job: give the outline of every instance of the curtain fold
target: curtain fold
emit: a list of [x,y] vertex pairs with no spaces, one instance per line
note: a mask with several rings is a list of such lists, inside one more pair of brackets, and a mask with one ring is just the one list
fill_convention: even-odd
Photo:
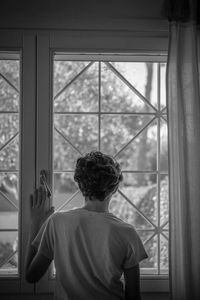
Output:
[[[170,183],[170,273],[171,298],[174,300],[196,300],[200,299],[200,78],[199,74],[200,62],[200,31],[194,18],[198,16],[194,12],[194,6],[191,8],[191,1],[174,1],[170,0],[168,3],[168,8],[170,24],[169,31],[169,45],[167,71],[167,93],[169,125]],[[177,4],[182,5],[188,5],[190,8],[190,20],[187,12],[184,16],[186,6],[179,7],[180,17],[179,21],[177,12],[172,13]]]

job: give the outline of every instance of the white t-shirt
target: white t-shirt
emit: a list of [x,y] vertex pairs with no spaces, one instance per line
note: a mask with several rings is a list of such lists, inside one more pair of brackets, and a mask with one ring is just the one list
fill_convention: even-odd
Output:
[[124,222],[109,212],[101,212],[89,211],[82,208],[64,212],[55,213],[49,218],[42,236],[39,233],[33,242],[34,246],[39,247],[37,250],[47,257],[54,260],[56,271],[56,278],[54,300],[114,300],[125,299],[125,295],[122,283],[120,279],[123,273],[124,269],[133,267],[148,256],[138,235],[132,226]]

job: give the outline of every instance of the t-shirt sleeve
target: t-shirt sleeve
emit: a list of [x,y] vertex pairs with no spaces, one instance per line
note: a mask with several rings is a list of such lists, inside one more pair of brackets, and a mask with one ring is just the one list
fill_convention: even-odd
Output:
[[54,257],[54,228],[53,223],[52,216],[50,216],[45,223],[41,228],[34,240],[33,239],[32,245],[38,249],[38,252],[42,253],[45,256],[50,259],[53,259]]
[[148,258],[148,256],[146,252],[142,242],[139,236],[135,230],[132,227],[130,231],[129,231],[127,243],[127,253],[126,257],[124,261],[123,268],[126,269],[131,268],[135,266],[141,261],[144,259]]

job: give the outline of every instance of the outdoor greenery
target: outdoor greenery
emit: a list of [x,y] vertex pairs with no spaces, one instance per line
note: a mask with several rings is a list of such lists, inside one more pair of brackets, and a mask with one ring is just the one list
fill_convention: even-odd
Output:
[[[153,120],[146,129],[139,133],[155,116],[153,106],[159,110],[157,90],[157,70],[158,64],[148,63],[104,63],[94,62],[89,66],[90,62],[72,61],[55,61],[53,85],[54,91],[54,136],[53,140],[54,182],[54,204],[57,208],[64,203],[77,191],[77,187],[73,180],[73,172],[76,160],[81,154],[97,149],[116,157],[121,164],[124,172],[124,179],[120,187],[120,191],[115,194],[110,205],[110,210],[119,217],[135,226],[143,241],[147,241],[145,247],[150,257],[140,265],[145,268],[151,268],[149,273],[156,272],[158,267],[163,270],[168,268],[168,249],[167,236],[168,232],[167,225],[163,228],[163,235],[158,236],[155,230],[157,225],[164,225],[168,220],[167,131],[166,116]],[[0,113],[0,148],[19,131],[19,115],[12,111],[19,112],[19,94],[16,89],[19,89],[19,61],[0,61],[0,110],[5,113]],[[13,170],[14,173],[0,172],[0,191],[14,202],[18,204],[18,175],[14,171],[18,170],[19,144],[19,139],[17,135],[6,148],[0,150],[0,170]],[[4,242],[0,234],[0,259],[7,257],[16,243],[15,238],[12,242]],[[0,193],[0,213],[15,210],[12,205],[8,205]],[[83,203],[81,197],[77,196],[67,205],[63,209],[78,207]],[[127,79],[151,104],[143,102],[139,96],[125,84]],[[132,202],[135,206],[146,218],[141,215],[125,198]],[[16,88],[15,90],[1,75],[6,77]],[[165,100],[161,99],[161,110],[165,105]],[[160,266],[158,266],[158,252],[160,248]],[[161,63],[161,72],[164,73],[165,65]],[[158,162],[161,175],[156,173]],[[126,148],[125,145],[138,134]],[[164,75],[160,82],[164,85]],[[158,138],[160,134],[160,144],[158,148]],[[158,132],[158,124],[160,124],[160,133]],[[125,79],[116,75],[122,74]],[[101,111],[101,117],[99,117],[98,111]],[[79,72],[83,73],[76,78]],[[161,151],[159,157],[157,150]],[[116,73],[113,66],[120,74]],[[157,246],[160,239],[160,247]],[[11,260],[10,264],[14,266]]]

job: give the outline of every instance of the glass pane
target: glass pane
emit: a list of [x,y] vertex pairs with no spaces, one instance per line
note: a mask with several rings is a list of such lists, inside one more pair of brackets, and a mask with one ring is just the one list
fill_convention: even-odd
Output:
[[168,176],[164,175],[161,175],[160,188],[160,221],[161,225],[168,221],[169,219],[169,200],[168,193],[169,195],[168,186]]
[[99,64],[95,63],[83,73],[71,84],[63,91],[59,97],[55,98],[54,103],[54,112],[82,112],[97,111],[98,109],[99,90],[98,79],[98,65]]
[[161,80],[160,85],[160,103],[161,109],[166,106],[166,63],[161,63],[160,66],[160,76],[161,74],[160,82]]
[[101,116],[101,149],[103,152],[114,156],[115,155],[141,130],[148,122],[151,118],[147,116],[130,116],[124,115],[118,116],[114,115],[110,116],[106,115]]
[[0,150],[5,143],[6,143],[18,132],[19,128],[19,115],[15,115],[6,113],[7,114],[0,114]]
[[57,60],[55,61],[54,59],[54,96],[62,89],[63,89],[65,85],[69,83],[69,82],[89,64],[89,62],[77,61],[66,61],[62,60],[62,61]]
[[18,111],[19,109],[19,95],[5,80],[0,77],[0,111]]
[[53,199],[54,205],[56,209],[61,206],[73,196],[74,193],[78,191],[78,188],[74,181],[73,176],[74,178],[74,173],[70,172],[71,173],[54,173],[54,195]]
[[18,237],[18,223],[19,191],[19,151],[20,153],[19,144],[19,101],[20,97],[19,93],[20,85],[20,64],[19,60],[0,60],[0,231],[0,275],[18,274],[18,257],[17,253]]
[[119,218],[126,222],[131,224],[132,225],[137,229],[145,229],[152,228],[152,225],[142,216],[139,213],[119,192],[118,192],[114,194],[110,202],[109,209],[109,211]]
[[4,148],[0,152],[0,169],[3,170],[19,170],[19,139],[17,136],[15,139]]
[[16,232],[0,232],[0,275],[9,274],[16,274],[18,270],[18,257],[17,253],[18,247],[18,233]]
[[[19,181],[18,175],[19,177],[18,173],[2,173],[1,171],[0,176],[0,214],[4,212],[16,212],[18,209],[19,204],[18,201],[18,179]],[[1,219],[1,225],[3,221]],[[11,219],[13,219],[12,216]],[[5,217],[4,220],[6,220]],[[7,222],[5,223],[6,225],[7,223]],[[8,221],[9,223],[9,220],[7,220]]]
[[54,152],[54,171],[71,170],[73,170],[75,166],[76,160],[77,162],[78,157],[80,157],[80,153],[73,148],[63,137],[54,130],[53,140]]
[[[152,108],[148,105],[132,90],[115,74],[104,64],[102,64],[101,81],[101,91],[102,111],[105,112],[153,112]],[[120,63],[122,69],[126,70],[131,63]]]
[[54,124],[63,134],[70,142],[73,146],[77,148],[81,153],[85,153],[93,150],[98,148],[98,120],[97,116],[89,115],[67,115],[69,116],[63,115],[55,115],[54,118]]
[[145,275],[152,274],[158,274],[158,268],[157,259],[158,253],[157,240],[158,240],[156,235],[154,238],[150,239],[150,241],[149,242],[145,244],[145,249],[148,255],[148,258],[144,260],[140,263],[141,274],[147,274]]
[[168,132],[167,123],[163,120],[161,120],[160,125],[160,171],[163,172],[168,172]]
[[8,81],[12,84],[19,90],[20,88],[20,80],[19,75],[20,61],[18,60],[0,60],[0,73],[4,75]]
[[142,241],[144,246],[145,246],[146,242],[147,244],[149,240],[153,237],[154,233],[154,231],[152,230],[147,230],[149,231],[145,230],[138,230],[137,228],[137,232],[140,237]]
[[169,266],[168,255],[169,251],[168,246],[168,242],[161,234],[160,239],[160,252],[161,250],[160,255],[160,273],[163,274],[167,274],[168,272]]
[[157,223],[157,182],[151,182],[149,176],[152,174],[147,174],[143,173],[139,174],[129,173],[123,173],[123,180],[120,186],[120,189],[125,195],[138,209],[140,211],[152,222],[156,225]]
[[[157,121],[155,120],[145,129],[121,152],[116,156],[117,160],[119,161],[121,165],[123,170],[130,171],[157,171]],[[155,181],[155,175],[151,174],[151,180]]]
[[[157,91],[157,77],[158,73],[157,71],[158,65],[157,63],[147,62],[114,62],[113,65],[144,97],[154,106],[157,107],[158,105],[157,100],[158,102]],[[147,111],[151,111],[150,107],[146,106]],[[146,111],[145,109],[142,111]]]

